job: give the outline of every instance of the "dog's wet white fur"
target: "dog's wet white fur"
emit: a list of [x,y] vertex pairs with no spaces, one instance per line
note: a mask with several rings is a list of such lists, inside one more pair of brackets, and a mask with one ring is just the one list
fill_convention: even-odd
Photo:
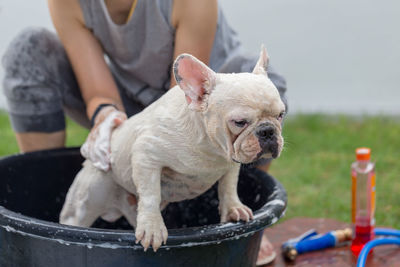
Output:
[[[185,54],[179,56],[174,63],[174,72],[178,85],[172,88],[162,97],[140,113],[132,117],[113,132],[111,142],[111,170],[107,172],[96,169],[88,159],[84,163],[83,168],[76,177],[69,191],[60,216],[60,223],[78,226],[88,227],[100,216],[107,221],[115,221],[123,215],[135,229],[136,240],[142,244],[145,250],[151,245],[155,251],[167,240],[168,233],[160,211],[169,203],[193,198],[203,193],[218,181],[219,208],[222,222],[229,221],[250,220],[253,216],[251,209],[240,202],[237,193],[237,185],[240,163],[250,163],[262,157],[267,158],[279,156],[283,146],[283,139],[281,135],[281,120],[285,108],[276,88],[267,76],[266,69],[268,62],[266,51],[263,47],[253,73],[225,74],[217,74],[191,55]],[[136,195],[137,203],[133,200],[131,194]]]

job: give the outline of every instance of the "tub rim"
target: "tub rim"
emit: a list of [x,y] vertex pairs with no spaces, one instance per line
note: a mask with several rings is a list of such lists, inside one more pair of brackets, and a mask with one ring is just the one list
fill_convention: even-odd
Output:
[[[134,232],[130,230],[118,230],[70,226],[43,220],[21,214],[10,210],[0,205],[0,226],[6,231],[54,241],[67,245],[71,244],[96,247],[123,248],[144,249],[140,244],[135,244],[135,240]],[[272,176],[268,174],[268,179],[270,179],[274,185],[273,193],[269,196],[267,202],[259,209],[253,212],[255,218],[248,222],[236,222],[220,223],[197,227],[191,227],[179,229],[168,229],[168,237],[167,244],[160,247],[160,249],[166,249],[174,247],[179,247],[214,244],[228,240],[237,239],[251,235],[275,223],[284,215],[287,205],[287,195],[283,186]],[[8,161],[13,161],[21,157],[33,156],[38,157],[55,156],[58,154],[69,155],[67,154],[76,155],[78,148],[64,148],[60,149],[45,150],[8,156],[0,158],[0,167],[6,165]],[[255,173],[264,174],[261,170],[255,169]],[[267,183],[266,179],[262,179],[262,183]]]

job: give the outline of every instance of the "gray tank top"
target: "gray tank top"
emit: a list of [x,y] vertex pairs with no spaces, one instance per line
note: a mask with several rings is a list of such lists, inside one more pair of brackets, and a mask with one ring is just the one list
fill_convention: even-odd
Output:
[[[173,62],[174,40],[175,30],[172,26],[171,19],[173,0],[138,0],[134,13],[126,24],[120,25],[114,23],[109,15],[107,8],[103,0],[80,0],[86,26],[100,42],[108,59],[111,71],[119,87],[123,89],[130,98],[146,106],[154,101],[169,89],[171,66]],[[240,43],[236,34],[229,26],[220,8],[219,7],[218,18],[218,24],[211,55],[209,65],[216,72],[233,72],[250,71],[255,64],[257,57],[244,56]]]

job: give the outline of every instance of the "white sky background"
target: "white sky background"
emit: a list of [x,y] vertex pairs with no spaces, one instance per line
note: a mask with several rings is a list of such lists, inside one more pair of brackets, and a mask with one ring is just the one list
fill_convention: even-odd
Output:
[[[288,79],[288,93],[290,112],[316,112],[362,114],[392,114],[400,115],[400,0],[384,0],[380,1],[364,0],[256,0],[249,1],[234,0],[220,0],[228,20],[239,35],[246,49],[258,52],[261,43],[265,43],[270,55],[272,64]],[[5,48],[15,34],[25,27],[32,25],[52,28],[45,0],[0,0],[0,56],[4,53]],[[4,107],[4,97],[0,95],[0,107]],[[0,67],[0,80],[4,71]]]

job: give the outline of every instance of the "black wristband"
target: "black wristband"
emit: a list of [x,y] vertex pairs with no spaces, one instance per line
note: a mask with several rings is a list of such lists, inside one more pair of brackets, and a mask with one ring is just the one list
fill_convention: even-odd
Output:
[[118,110],[118,107],[117,109],[116,105],[109,103],[105,103],[98,105],[92,116],[91,121],[90,119],[91,127],[93,127],[94,126],[95,120],[96,117],[101,110],[103,108],[107,106],[112,106],[116,109]]

